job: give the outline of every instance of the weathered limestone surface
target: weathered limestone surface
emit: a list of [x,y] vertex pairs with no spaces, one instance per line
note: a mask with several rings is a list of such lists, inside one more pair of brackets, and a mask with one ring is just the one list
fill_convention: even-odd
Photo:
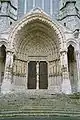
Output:
[[36,94],[35,95],[31,93],[26,92],[9,94],[4,95],[0,95],[0,119],[4,118],[7,119],[7,118],[11,119],[13,116],[13,118],[17,118],[24,117],[22,118],[28,117],[30,118],[32,116],[37,117],[35,116],[39,117],[40,115],[40,117],[44,116],[48,117],[56,115],[58,117],[64,117],[62,116],[72,117],[78,119],[79,116],[80,118],[80,96],[79,94],[69,95],[71,96],[67,95],[62,94],[62,95],[57,94],[51,95],[45,92],[47,94],[43,94],[43,92],[36,91]]

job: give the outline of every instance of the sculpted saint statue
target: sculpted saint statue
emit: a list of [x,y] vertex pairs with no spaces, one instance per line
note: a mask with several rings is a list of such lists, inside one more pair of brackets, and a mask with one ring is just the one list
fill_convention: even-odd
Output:
[[9,51],[6,56],[6,67],[8,68],[12,68],[13,64],[13,56]]

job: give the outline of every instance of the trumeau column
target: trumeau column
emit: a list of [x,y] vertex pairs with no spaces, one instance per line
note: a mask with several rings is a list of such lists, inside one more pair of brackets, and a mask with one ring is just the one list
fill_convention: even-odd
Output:
[[1,87],[1,91],[3,94],[11,92],[12,86],[12,82],[11,84],[12,80],[12,74],[13,60],[13,52],[9,51],[7,51],[6,54],[6,59],[5,68],[4,79]]
[[67,51],[61,51],[60,56],[61,54],[60,60],[61,58],[61,65],[62,79],[62,93],[69,94],[71,93],[71,86],[69,78],[68,67],[67,53]]
[[37,83],[36,88],[38,91],[39,87],[39,62],[37,62],[36,67],[36,71],[37,77],[36,75],[37,79]]

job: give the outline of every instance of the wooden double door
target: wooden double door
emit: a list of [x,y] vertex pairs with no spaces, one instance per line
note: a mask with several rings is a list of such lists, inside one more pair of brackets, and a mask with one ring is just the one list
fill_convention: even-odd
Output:
[[[37,81],[39,85],[39,89],[47,89],[48,87],[48,66],[46,61],[42,61],[38,62],[34,61],[30,61],[28,64],[28,81],[27,85],[28,89],[36,89],[37,87]],[[37,66],[38,63],[38,68]]]

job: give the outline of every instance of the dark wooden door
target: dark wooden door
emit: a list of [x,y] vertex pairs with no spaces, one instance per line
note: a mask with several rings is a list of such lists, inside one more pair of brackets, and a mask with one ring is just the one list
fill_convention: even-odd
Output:
[[45,61],[41,61],[39,64],[39,89],[47,89],[48,87],[48,70],[47,63]]
[[28,65],[28,86],[27,84],[28,88],[29,89],[36,89],[36,62],[34,61],[30,61]]

